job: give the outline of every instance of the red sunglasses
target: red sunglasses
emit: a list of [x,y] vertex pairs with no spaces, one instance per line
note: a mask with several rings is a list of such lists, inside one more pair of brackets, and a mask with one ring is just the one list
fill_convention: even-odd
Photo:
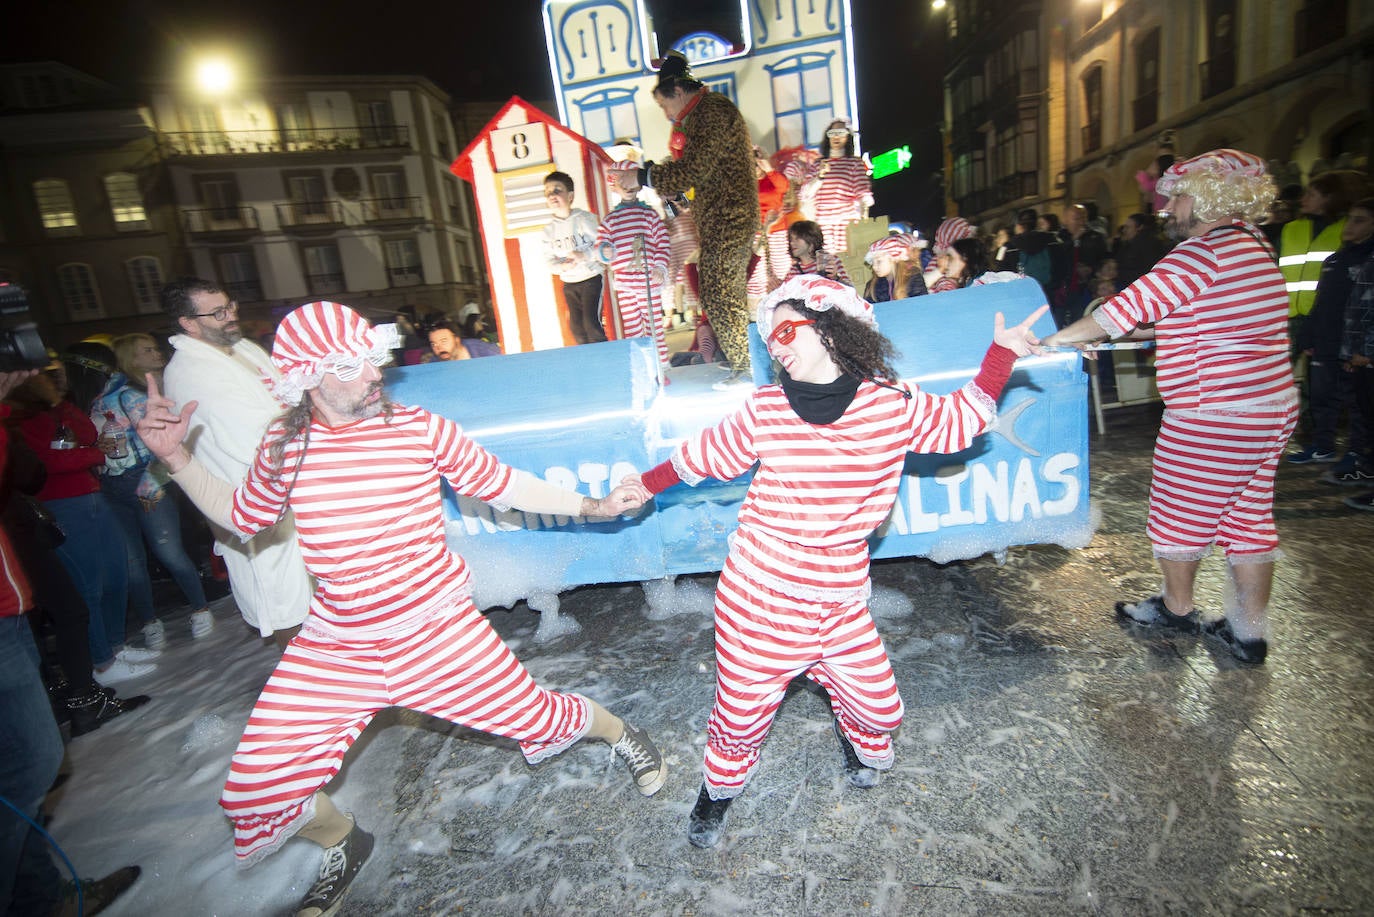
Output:
[[792,343],[796,336],[797,327],[815,325],[815,320],[787,320],[778,324],[769,337],[769,343],[776,343],[787,345]]

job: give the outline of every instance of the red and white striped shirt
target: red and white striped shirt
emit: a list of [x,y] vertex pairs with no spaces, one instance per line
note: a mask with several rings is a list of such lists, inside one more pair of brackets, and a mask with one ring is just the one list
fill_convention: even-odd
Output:
[[[502,498],[512,481],[512,470],[466,436],[455,422],[418,408],[395,405],[390,419],[379,416],[332,428],[317,419],[310,424],[308,444],[298,437],[286,445],[281,474],[271,474],[266,447],[260,449],[244,483],[234,492],[231,519],[238,530],[248,535],[275,524],[287,502],[293,511],[305,565],[319,582],[305,627],[312,633],[361,640],[406,634],[471,592],[469,569],[463,559],[446,548],[439,474],[458,492],[505,508]],[[278,437],[282,429],[280,420],[268,428],[265,443]]]
[[739,513],[739,529],[730,548],[734,563],[759,582],[781,584],[790,594],[840,599],[866,594],[868,586],[868,536],[886,519],[894,503],[907,452],[952,453],[967,448],[986,427],[995,411],[995,398],[972,382],[950,395],[936,396],[915,390],[909,399],[900,391],[865,380],[842,417],[833,424],[813,425],[799,418],[779,385],[759,387],[739,412],[682,444],[672,458],[673,470],[691,486],[708,477],[728,482],[759,464]]
[[[620,203],[603,219],[599,227],[596,241],[598,253],[617,276],[629,276],[642,280],[644,274],[652,270],[666,277],[670,252],[669,234],[662,218],[648,205],[637,201]],[[636,238],[641,240],[637,247]]]
[[817,222],[830,222],[840,220],[857,220],[861,218],[863,205],[871,206],[873,201],[871,180],[867,163],[861,157],[838,157],[818,161],[815,166],[817,186],[815,190],[814,205]]
[[1126,289],[1101,305],[1093,315],[1114,336],[1128,333],[1141,323],[1154,323],[1157,345],[1157,384],[1166,405],[1176,411],[1289,401],[1293,390],[1287,327],[1288,298],[1283,278],[1273,260],[1271,246],[1253,225],[1235,220],[1229,225],[1183,241],[1151,270]]

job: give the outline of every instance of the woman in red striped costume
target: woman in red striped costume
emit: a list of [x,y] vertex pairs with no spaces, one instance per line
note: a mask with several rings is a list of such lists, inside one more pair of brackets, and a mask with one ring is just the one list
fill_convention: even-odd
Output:
[[715,605],[717,676],[716,702],[708,722],[703,784],[689,823],[689,841],[706,848],[719,841],[728,803],[744,789],[789,681],[803,673],[829,692],[847,777],[854,786],[870,788],[894,759],[890,733],[901,723],[903,708],[890,666],[867,606],[870,588],[867,538],[892,509],[907,452],[959,452],[987,427],[1016,358],[1037,350],[1030,328],[1044,308],[1011,329],[997,315],[993,342],[976,379],[950,395],[934,396],[901,384],[891,366],[892,346],[877,330],[871,306],[850,287],[815,275],[790,278],[760,304],[758,329],[781,367],[780,384],[759,387],[736,414],[682,444],[668,461],[643,475],[643,483],[654,494],[681,481],[693,485],[706,478],[731,480],[757,465],[718,585]]
[[558,753],[585,736],[607,741],[627,761],[639,792],[652,796],[666,776],[661,757],[646,735],[581,695],[551,692],[538,685],[474,606],[469,567],[445,545],[440,477],[456,491],[497,505],[563,516],[618,516],[649,496],[638,484],[622,485],[597,501],[501,464],[446,418],[386,400],[379,369],[396,345],[393,326],[373,328],[349,307],[321,301],[294,310],[279,326],[271,358],[282,374],[273,392],[290,410],[271,425],[244,482],[236,488],[212,476],[181,447],[195,402],[177,411],[150,380],[148,414],[138,427],[146,445],[168,465],[177,481],[212,521],[246,536],[275,524],[289,508],[294,514],[306,568],[319,582],[308,617],[262,691],[235,754],[220,803],[234,824],[235,850],[243,866],[258,861],[296,833],[326,848],[318,879],[300,906],[298,917],[331,913],[372,847],[372,837],[336,809],[322,788],[337,773],[348,748],[380,709],[398,705],[516,741],[531,764]]
[[1137,602],[1118,602],[1116,612],[1138,623],[1198,632],[1200,618],[1194,608],[1194,582],[1202,559],[1218,544],[1227,557],[1228,585],[1225,616],[1201,625],[1208,634],[1219,637],[1242,662],[1262,663],[1267,655],[1267,609],[1279,542],[1272,512],[1276,466],[1297,421],[1297,397],[1288,354],[1288,297],[1269,242],[1255,224],[1276,193],[1263,161],[1252,154],[1221,148],[1172,165],[1158,181],[1157,192],[1169,197],[1167,229],[1180,243],[1149,272],[1088,315],[1046,339],[1046,343],[1080,343],[1120,336],[1153,337],[1157,342],[1157,383],[1166,408],[1154,454],[1147,534],[1165,579],[1161,593]]

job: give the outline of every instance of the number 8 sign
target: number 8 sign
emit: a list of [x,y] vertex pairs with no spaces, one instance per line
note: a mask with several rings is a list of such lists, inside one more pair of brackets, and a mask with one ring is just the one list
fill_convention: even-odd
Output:
[[490,132],[490,143],[496,171],[500,172],[551,163],[551,157],[547,126],[541,123],[529,123],[510,127],[497,129]]

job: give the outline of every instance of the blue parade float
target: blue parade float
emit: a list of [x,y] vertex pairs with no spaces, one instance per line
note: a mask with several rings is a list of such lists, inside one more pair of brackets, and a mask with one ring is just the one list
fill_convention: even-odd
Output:
[[[749,386],[718,392],[711,387],[724,373],[714,364],[677,368],[661,381],[651,340],[641,338],[488,358],[393,368],[387,371],[388,390],[398,402],[419,405],[459,422],[467,434],[508,464],[598,497],[628,473],[644,471],[667,458],[678,442],[727,416],[748,396]],[[1021,358],[1000,400],[996,423],[967,450],[953,455],[909,455],[894,510],[870,540],[874,558],[923,557],[942,562],[1002,552],[1011,546],[1048,543],[1081,548],[1092,536],[1089,508],[1087,383],[1076,352]],[[450,544],[473,565],[480,585],[484,570],[538,570],[543,589],[555,591],[591,583],[635,582],[721,569],[749,475],[736,480],[670,488],[636,514],[609,521],[503,512],[448,491],[445,506]],[[878,324],[900,353],[895,366],[904,381],[936,394],[954,391],[974,376],[989,343],[998,310],[1014,325],[1044,302],[1039,286],[1032,280],[1021,280],[876,305]],[[773,378],[766,351],[751,325],[754,382],[762,385]],[[1041,338],[1055,329],[1046,315],[1034,329]]]

